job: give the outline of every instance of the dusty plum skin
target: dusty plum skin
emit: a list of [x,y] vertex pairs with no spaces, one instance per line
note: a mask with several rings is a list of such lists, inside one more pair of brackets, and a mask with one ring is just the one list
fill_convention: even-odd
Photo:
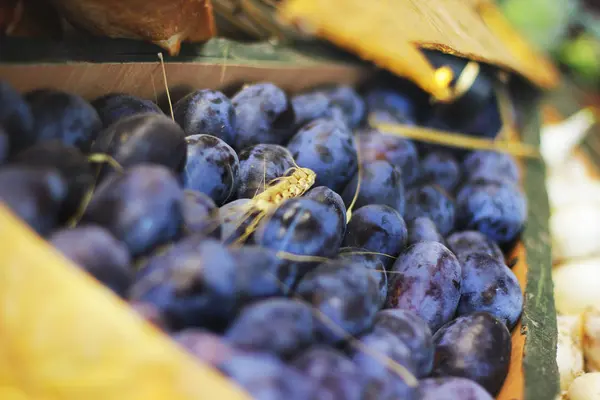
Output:
[[225,336],[235,347],[245,351],[266,352],[283,357],[290,357],[300,352],[314,341],[314,328],[312,308],[306,303],[292,299],[280,298],[262,300],[243,308],[226,332]]
[[307,274],[299,283],[296,289],[296,294],[313,306],[318,315],[322,315],[326,318],[318,318],[317,327],[317,337],[323,341],[331,343],[340,342],[347,334],[356,335],[369,328],[380,304],[380,295],[378,283],[372,275],[371,271],[360,264],[350,263],[346,260],[334,260],[322,264]]
[[14,165],[0,169],[0,202],[9,207],[13,213],[23,220],[40,235],[46,236],[59,226],[57,215],[68,193],[67,181],[54,169]]
[[343,399],[348,400],[361,400],[362,383],[363,381],[361,372],[353,362],[341,352],[333,348],[318,345],[310,348],[293,360],[292,365],[315,382],[319,398]]
[[419,156],[417,149],[413,142],[401,137],[387,134],[374,130],[370,130],[357,135],[357,140],[360,147],[362,160],[366,161],[385,160],[395,166],[401,171],[404,184],[409,186],[415,183],[419,177],[420,173]]
[[515,326],[521,314],[523,303],[523,297],[520,285],[515,275],[507,266],[487,254],[470,254],[462,263],[462,280],[461,297],[457,312],[459,316],[477,311],[486,311],[503,321],[510,330]]
[[263,353],[252,353],[237,355],[223,362],[220,368],[225,374],[246,390],[252,399],[267,400],[302,400],[316,398],[315,388],[311,379],[301,373],[296,369],[287,365],[279,359],[269,354]]
[[433,366],[434,347],[431,330],[425,321],[414,313],[406,310],[393,309],[381,310],[376,314],[373,327],[374,331],[386,331],[399,338],[402,342],[408,346],[411,351],[411,357],[415,365],[417,377],[424,377],[429,375]]
[[405,368],[409,374],[416,374],[416,367],[411,356],[411,349],[396,336],[386,331],[373,331],[359,338],[362,343],[369,351],[361,349],[355,351],[352,358],[364,377],[365,385],[363,396],[368,399],[412,399],[415,391],[403,378],[390,368],[388,364],[384,363],[380,357],[385,357],[392,362]]
[[378,283],[380,291],[380,305],[384,305],[387,297],[388,285],[388,281],[386,269],[388,264],[388,260],[394,260],[391,258],[373,253],[360,248],[350,247],[343,247],[337,257],[340,260],[344,260],[349,263],[358,263],[371,271],[371,274]]
[[303,198],[297,198],[284,201],[268,218],[263,220],[254,234],[254,240],[255,244],[277,251],[283,251],[298,255],[310,256],[331,257],[337,254],[341,240],[339,229],[340,217],[333,208],[311,199]]
[[183,218],[182,213],[182,206],[184,194],[176,178],[169,169],[158,165],[143,164],[131,168],[122,174],[116,173],[108,176],[96,190],[89,204],[83,217],[83,222],[94,223],[108,229],[115,238],[124,242],[134,257],[147,253],[157,246],[165,243],[173,239],[179,234]]
[[345,247],[358,247],[373,252],[385,254],[394,257],[398,256],[405,247],[408,233],[402,216],[394,209],[388,206],[372,204],[362,207],[355,211],[350,221],[347,226],[347,231],[343,243]]
[[[92,146],[91,152],[107,154],[114,158],[121,167],[128,168],[142,164],[160,164],[179,174],[186,164],[186,147],[185,134],[179,126],[164,114],[152,112],[139,113],[120,119],[100,132]],[[104,163],[102,167],[102,177],[106,177],[111,172],[116,171],[110,164]]]
[[215,222],[219,220],[219,211],[214,202],[211,198],[201,192],[190,190],[185,190],[183,204],[182,208],[183,212],[183,234],[187,236],[197,234],[218,238],[221,236],[221,227]]
[[301,128],[290,141],[287,147],[300,167],[311,168],[316,174],[315,186],[326,186],[339,193],[343,190],[356,171],[358,162],[354,139],[351,133],[344,125],[333,119],[319,119],[309,123]]
[[341,234],[341,239],[343,239],[346,233],[347,225],[347,209],[340,195],[331,189],[325,186],[317,186],[308,191],[304,196],[305,197],[326,205],[332,208],[339,216],[339,230]]
[[130,264],[131,257],[124,243],[117,240],[105,229],[92,225],[56,231],[49,239],[50,243],[67,257],[123,298],[133,281],[134,271]]
[[501,250],[496,243],[483,234],[477,231],[459,231],[461,232],[456,232],[446,238],[446,242],[448,247],[462,263],[470,254],[486,254],[492,257],[498,261],[504,264],[504,256]]
[[235,113],[236,127],[232,147],[239,152],[250,146],[258,144],[276,144],[285,145],[294,133],[293,126],[295,121],[294,110],[291,102],[283,90],[271,83],[256,83],[242,88],[231,100]]
[[433,332],[447,322],[454,316],[459,302],[461,286],[461,267],[455,256],[442,244],[435,242],[420,242],[407,249],[393,265],[387,303],[388,308],[396,308],[412,311],[425,320]]
[[429,217],[419,217],[407,222],[408,236],[408,245],[412,245],[424,241],[434,241],[442,244],[446,244],[444,238],[439,232],[434,222]]
[[510,363],[511,353],[511,336],[505,324],[488,313],[478,312],[459,317],[445,325],[435,334],[433,339],[436,347],[435,360],[432,376],[437,377],[451,376],[469,378],[482,386],[492,395],[496,395],[501,388],[507,375]]
[[421,164],[421,170],[420,183],[425,184],[434,184],[440,186],[448,193],[452,193],[459,181],[461,176],[460,164],[456,160],[452,153],[441,151],[432,151],[423,160]]
[[239,183],[237,189],[237,198],[252,198],[261,193],[276,179],[286,175],[295,164],[294,160],[291,154],[285,147],[272,144],[259,144],[247,148],[239,153]]
[[374,161],[361,163],[361,173],[360,189],[356,197],[358,182],[358,172],[354,176],[343,191],[342,196],[346,205],[349,206],[356,196],[355,209],[361,207],[372,204],[380,204],[390,206],[400,213],[400,215],[405,216],[405,209],[406,201],[403,181],[401,171],[389,162],[385,160],[378,160]]
[[105,128],[120,120],[134,115],[146,113],[152,113],[163,114],[157,104],[149,100],[136,97],[132,95],[120,93],[111,93],[95,99],[91,103],[98,113],[104,127]]
[[493,398],[485,389],[475,382],[465,378],[449,377],[443,378],[430,378],[420,381],[418,392],[420,400],[493,400]]
[[175,120],[182,128],[187,136],[199,134],[206,134],[218,137],[230,145],[232,145],[235,133],[236,124],[235,111],[231,102],[224,94],[218,91],[203,89],[189,94],[177,102],[174,107],[174,116]]
[[522,231],[527,217],[527,199],[520,189],[512,183],[500,182],[486,182],[476,181],[463,186],[456,196],[456,208],[457,228],[467,230],[476,230],[484,234],[497,243],[502,247],[509,247],[518,237]]
[[208,135],[195,135],[186,137],[187,149],[187,161],[182,175],[185,188],[202,192],[208,196],[219,206],[234,199],[239,179],[239,171],[240,167],[238,157],[234,150],[222,140],[216,137]]
[[407,222],[420,217],[428,217],[434,222],[439,232],[444,236],[448,234],[453,230],[455,223],[455,203],[441,187],[434,185],[425,185],[415,187],[407,192],[406,197],[406,206],[405,217]]

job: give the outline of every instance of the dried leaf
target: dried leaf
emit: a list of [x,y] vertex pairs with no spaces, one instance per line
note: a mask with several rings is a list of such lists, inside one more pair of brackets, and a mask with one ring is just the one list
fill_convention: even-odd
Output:
[[280,9],[282,17],[300,28],[332,42],[398,75],[409,78],[440,100],[449,99],[452,95],[447,79],[443,80],[419,49],[431,49],[495,65],[503,69],[521,74],[534,83],[544,88],[554,87],[558,80],[557,71],[549,61],[533,49],[513,30],[493,3],[487,0],[392,0],[372,2],[361,0],[289,0]]

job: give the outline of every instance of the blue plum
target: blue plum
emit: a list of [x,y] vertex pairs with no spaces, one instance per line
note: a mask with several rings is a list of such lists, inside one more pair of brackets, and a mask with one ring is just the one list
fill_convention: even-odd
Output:
[[243,304],[259,299],[284,295],[288,295],[298,276],[298,269],[296,265],[278,257],[275,251],[265,248],[257,246],[248,246],[244,246],[231,248],[230,252],[236,261],[237,265],[236,282],[238,299],[239,303]]
[[282,251],[303,256],[310,256],[331,257],[337,254],[341,241],[340,232],[338,228],[340,218],[333,208],[310,199],[300,198],[286,201],[281,205],[269,217],[262,221],[254,235],[255,244],[277,251]]
[[221,231],[219,215],[219,211],[212,199],[203,193],[191,190],[185,190],[182,207],[184,230],[185,235],[201,234],[217,238],[221,238]]
[[416,108],[413,100],[404,94],[392,89],[387,89],[377,88],[368,92],[365,99],[367,104],[368,112],[380,115],[384,115],[388,118],[398,123],[414,125],[416,121]]
[[215,327],[228,322],[234,316],[236,303],[236,277],[237,264],[230,252],[220,242],[200,236],[191,236],[178,242],[164,253],[150,258],[147,264],[140,270],[130,291],[130,298],[135,301],[147,302],[156,306],[165,317],[170,327],[176,331],[190,327]]
[[523,297],[520,285],[514,273],[503,263],[486,254],[475,254],[470,254],[461,262],[462,270],[462,277],[461,296],[457,311],[458,315],[463,315],[478,311],[484,311],[493,315],[507,325],[510,330],[514,327],[521,314],[523,303]]
[[354,140],[349,130],[334,119],[320,119],[307,124],[296,133],[287,146],[299,166],[312,169],[316,174],[315,186],[326,186],[337,192],[341,191],[357,170],[357,155]]
[[116,240],[107,230],[97,226],[91,225],[57,231],[50,236],[49,242],[65,256],[102,283],[124,298],[133,281],[134,275],[133,269],[130,264],[131,257],[125,244]]
[[143,99],[129,94],[121,93],[110,93],[94,100],[90,103],[96,110],[105,128],[120,120],[137,114],[150,113],[163,114],[159,106],[150,100]]
[[275,357],[264,354],[247,354],[236,356],[224,362],[220,369],[243,388],[255,400],[302,400],[311,399],[315,397],[313,382],[294,368],[287,366],[281,361]]
[[318,91],[326,95],[330,100],[333,106],[339,108],[342,112],[345,122],[349,128],[355,128],[361,123],[364,118],[366,110],[366,106],[364,101],[361,97],[352,87],[345,85],[336,86],[320,89]]
[[9,148],[12,154],[17,153],[35,143],[36,139],[34,128],[34,121],[32,112],[28,104],[25,100],[8,82],[0,81],[0,126],[8,136],[9,144]]
[[428,217],[417,217],[407,222],[408,238],[408,245],[412,245],[419,242],[426,241],[433,241],[445,244],[443,236],[438,232],[436,224]]
[[514,159],[509,154],[492,151],[472,151],[463,161],[463,169],[467,179],[471,181],[480,181],[503,182],[518,184],[520,177],[519,169]]
[[79,209],[85,196],[92,186],[94,182],[94,176],[92,168],[87,159],[77,148],[71,146],[67,146],[58,141],[49,141],[36,144],[17,154],[11,161],[13,164],[26,165],[34,167],[39,167],[54,168],[59,171],[67,184],[67,196],[59,212],[59,221],[64,222],[74,215]]
[[368,162],[379,160],[385,160],[395,166],[401,171],[403,183],[407,186],[413,185],[419,177],[420,173],[419,157],[417,149],[413,142],[401,137],[383,133],[375,130],[371,130],[356,136],[360,147],[360,151],[361,161]]
[[303,93],[293,96],[291,100],[295,115],[295,126],[298,128],[314,120],[322,118],[329,118],[333,116],[332,111],[332,104],[330,99],[325,94],[318,92],[310,92],[306,93]]
[[349,247],[341,248],[337,258],[338,260],[355,264],[359,264],[373,272],[371,274],[378,283],[380,294],[380,305],[384,304],[387,298],[388,282],[386,268],[390,261],[394,260],[391,258],[370,252],[364,249]]
[[373,204],[362,207],[355,211],[347,226],[347,231],[343,243],[344,246],[362,248],[368,251],[385,254],[395,257],[399,255],[406,245],[408,235],[406,225],[401,215],[394,209],[385,205]]
[[222,140],[216,137],[208,135],[195,135],[186,137],[187,147],[187,160],[183,174],[184,188],[201,192],[207,195],[219,206],[234,198],[239,179],[239,162],[238,157],[234,150]]
[[182,221],[182,215],[183,191],[172,172],[163,166],[143,164],[131,168],[122,174],[116,173],[109,176],[100,184],[93,196],[83,216],[83,222],[97,224],[107,229],[118,239],[125,243],[134,257],[145,254],[157,246],[165,243],[175,238],[179,233]]
[[505,260],[503,253],[496,243],[483,234],[477,231],[459,231],[461,232],[456,232],[446,238],[446,242],[449,249],[454,253],[461,263],[465,261],[468,256],[472,254],[485,254],[490,256],[499,262],[504,264]]
[[386,309],[378,312],[375,317],[373,328],[374,332],[386,332],[396,337],[405,345],[410,349],[410,357],[415,367],[415,372],[418,377],[425,377],[429,375],[433,367],[434,349],[432,333],[427,323],[421,318],[411,311],[395,309]]
[[[500,114],[496,97],[494,96],[473,119],[466,124],[461,131],[472,136],[495,139],[502,128],[502,118]],[[513,111],[517,111],[514,108]]]
[[416,368],[411,356],[411,349],[398,338],[389,332],[376,331],[359,338],[362,344],[353,355],[353,360],[363,376],[365,382],[363,398],[368,399],[414,399],[415,389],[406,383],[406,377],[401,374],[398,367],[402,368],[406,374],[414,378]]
[[380,204],[390,206],[401,214],[399,215],[404,215],[405,209],[405,194],[401,171],[385,160],[376,160],[378,161],[365,162],[343,191],[341,196],[348,207],[352,202],[356,194],[358,185],[359,173],[361,178],[360,185],[360,189],[356,198],[355,208],[359,208],[371,204]]
[[433,377],[461,377],[473,380],[484,388],[492,395],[496,395],[501,388],[508,373],[511,355],[511,337],[506,325],[491,315],[484,312],[477,312],[467,315],[461,316],[443,326],[434,336],[436,351],[433,373]]
[[347,400],[362,400],[361,397],[363,376],[353,362],[342,353],[332,348],[323,346],[314,346],[304,352],[292,361],[292,365],[302,373],[310,378],[316,387],[317,393],[316,399]]
[[280,298],[262,300],[243,308],[239,314],[227,330],[224,337],[237,348],[246,351],[271,353],[283,358],[292,356],[310,345],[315,339],[315,333],[313,315],[311,307],[305,303],[297,300]]
[[457,224],[459,228],[466,230],[476,230],[484,234],[501,246],[510,245],[519,235],[524,227],[527,214],[527,202],[523,193],[515,185],[504,183],[493,183],[474,183],[465,185],[457,195]]
[[81,97],[77,95],[55,90],[38,90],[27,94],[25,98],[29,104],[34,120],[34,129],[37,141],[59,140],[65,144],[77,147],[84,152],[89,151],[92,144],[102,127],[102,123],[94,107]]
[[414,188],[408,191],[406,197],[406,203],[405,220],[410,221],[419,217],[428,217],[434,222],[440,234],[445,236],[453,230],[455,223],[455,206],[454,202],[439,186],[429,185],[422,185]]
[[387,306],[391,308],[403,309],[414,312],[428,323],[430,329],[434,332],[453,317],[458,306],[461,288],[461,267],[459,262],[453,254],[442,244],[435,242],[419,242],[406,250],[393,265],[388,293]]
[[339,230],[341,234],[340,238],[343,238],[346,232],[346,222],[347,220],[346,207],[340,195],[331,189],[325,186],[319,186],[313,188],[306,193],[304,197],[332,207],[339,216]]
[[237,127],[233,141],[233,147],[239,151],[256,144],[286,144],[294,133],[293,128],[295,120],[293,107],[285,92],[271,83],[258,83],[246,86],[233,97],[232,101],[235,111]]
[[216,368],[220,367],[226,362],[232,358],[240,354],[240,351],[236,349],[221,336],[198,328],[189,328],[172,335],[173,340],[190,354],[202,362]]
[[421,184],[432,184],[437,185],[449,193],[453,192],[461,177],[461,172],[460,165],[452,153],[445,151],[434,151],[427,154],[421,163],[421,174],[419,180]]
[[350,263],[346,260],[337,260],[323,263],[305,275],[297,285],[296,294],[313,306],[316,310],[317,328],[318,337],[327,342],[336,342],[345,339],[347,335],[355,335],[362,332],[371,326],[374,315],[378,311],[380,302],[380,291],[379,286],[371,271],[358,263]]
[[[149,163],[162,165],[176,172],[180,172],[186,164],[186,145],[184,133],[180,127],[165,115],[153,112],[133,115],[119,120],[102,131],[92,146],[92,152],[108,154],[114,158],[122,167],[127,168],[136,165]],[[101,169],[104,177],[112,170],[108,164]]]
[[39,234],[45,236],[57,227],[58,223],[57,215],[65,200],[68,192],[67,183],[55,169],[14,165],[0,169],[0,201]]
[[205,134],[217,137],[226,142],[227,144],[232,145],[234,141],[236,125],[236,119],[235,110],[230,99],[220,92],[215,90],[203,89],[191,93],[179,100],[174,107],[174,116],[175,120],[182,128],[187,136]]
[[493,397],[479,384],[469,379],[456,377],[445,377],[443,378],[429,378],[420,381],[418,391],[419,398],[422,400],[493,400]]
[[239,155],[239,184],[237,190],[237,198],[252,198],[263,191],[272,181],[285,175],[288,170],[294,167],[295,163],[291,154],[286,148],[279,145],[271,144],[259,144],[244,149]]

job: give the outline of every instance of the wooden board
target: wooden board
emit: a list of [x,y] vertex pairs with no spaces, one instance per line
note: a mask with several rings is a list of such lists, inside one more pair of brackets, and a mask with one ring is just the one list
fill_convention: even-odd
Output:
[[[525,307],[522,322],[513,333],[513,349],[509,376],[498,398],[502,400],[513,400],[547,398],[558,391],[558,376],[555,362],[556,340],[556,316],[544,317],[553,307],[548,243],[540,238],[547,237],[547,225],[548,209],[543,179],[544,170],[539,161],[528,161],[525,165],[525,186],[530,205],[528,225],[523,235],[523,243],[515,250],[520,262],[514,268],[523,288],[527,288]],[[162,92],[162,75],[158,63],[77,63],[64,64],[48,63],[42,65],[22,64],[0,64],[0,78],[7,79],[21,90],[43,87],[63,88],[90,98],[112,91],[121,90],[143,97],[155,99],[155,92]],[[351,84],[358,83],[369,76],[369,71],[358,65],[307,64],[282,67],[281,62],[264,63],[260,66],[251,66],[245,61],[238,64],[219,65],[215,63],[187,62],[167,62],[166,69],[170,88],[179,85],[188,88],[220,87],[234,82],[270,80],[293,92],[322,83],[342,82]],[[84,279],[67,264],[61,267],[61,263],[40,240],[14,222],[4,209],[0,209],[0,247],[0,274],[22,268],[22,264],[32,264],[27,268],[45,268],[42,260],[51,259],[55,274],[78,275],[66,281],[80,287],[74,290],[82,297],[91,284],[90,279]],[[166,360],[182,359],[181,364],[188,364],[171,344],[158,344],[169,340],[154,338],[157,334],[139,321],[133,322],[117,299],[99,288],[91,288],[95,306],[101,309],[104,305],[129,321],[127,333],[129,338],[152,336]],[[236,399],[237,394],[221,386],[229,384],[217,378],[213,381],[214,372],[200,366],[191,372],[199,382],[206,378],[215,384],[204,389],[219,391],[223,396],[207,398]],[[539,121],[536,117],[535,106],[532,102],[528,112],[531,117],[523,132],[524,139],[532,145],[539,142]],[[141,375],[130,383],[127,393],[134,393],[137,386],[146,379],[158,380],[155,384],[172,389],[173,383],[151,374]],[[33,310],[35,303],[47,301],[40,290],[39,296],[20,297]],[[89,329],[105,330],[105,320],[93,318],[86,320]],[[127,395],[109,396],[110,390],[106,387],[106,400],[124,400],[136,398]],[[70,338],[93,348],[95,337]],[[144,344],[132,347],[128,356],[135,360],[138,352],[144,352]],[[76,307],[79,300],[73,302],[75,308],[67,315],[72,318],[83,318]],[[62,354],[65,365],[82,361]],[[32,346],[33,336],[23,337],[21,346]],[[0,296],[0,310],[10,303],[9,298]],[[0,313],[0,331],[3,325],[6,315]],[[106,332],[105,340],[119,340]],[[33,271],[27,276],[44,278]],[[0,366],[6,354],[0,350]],[[114,335],[125,334],[125,330],[116,330]],[[18,255],[10,250],[18,244]],[[539,391],[548,397],[534,397]],[[28,382],[26,373],[19,383]],[[106,310],[97,313],[108,315]],[[0,368],[0,384],[3,379]]]
[[[526,335],[522,332],[523,326],[520,320],[512,333],[512,347],[510,369],[504,385],[497,397],[498,400],[518,400],[523,399],[525,386],[524,381],[524,375],[522,366],[525,344]],[[524,245],[520,243],[512,253],[509,258],[517,257],[519,261],[512,269],[519,281],[522,291],[525,292],[527,281],[527,265]]]
[[247,400],[247,395],[217,372],[195,361],[167,337],[141,319],[129,306],[51,247],[0,204],[0,370],[0,399],[89,400],[165,400],[186,400],[209,399]]

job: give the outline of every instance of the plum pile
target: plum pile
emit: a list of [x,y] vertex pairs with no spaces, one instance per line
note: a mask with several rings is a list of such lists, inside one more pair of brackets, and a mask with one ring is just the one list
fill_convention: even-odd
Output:
[[72,93],[42,89],[20,95],[7,83],[0,83],[0,200],[57,250],[126,301],[146,320],[163,330],[192,355],[220,370],[258,399],[413,399],[482,400],[497,395],[506,377],[511,356],[511,331],[520,319],[523,303],[522,289],[505,258],[524,228],[527,210],[517,165],[510,156],[490,151],[456,151],[409,140],[369,127],[367,115],[386,122],[431,126],[449,126],[477,136],[490,137],[500,128],[481,123],[481,115],[461,116],[461,122],[443,120],[453,114],[412,100],[410,92],[378,86],[360,92],[349,86],[320,87],[292,96],[272,83],[248,84],[230,98],[216,90],[197,90],[175,103],[173,120],[151,101],[116,92],[89,102]]

